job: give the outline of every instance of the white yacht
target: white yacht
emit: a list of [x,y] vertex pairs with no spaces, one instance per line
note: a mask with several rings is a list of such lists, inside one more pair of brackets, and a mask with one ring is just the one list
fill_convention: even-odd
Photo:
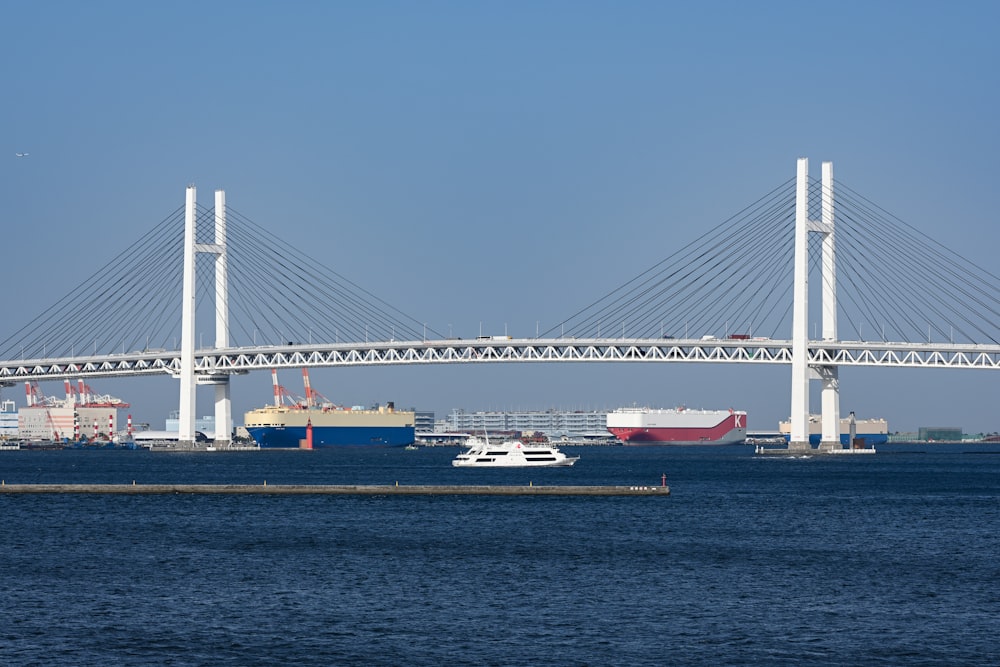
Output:
[[481,467],[530,467],[553,466],[572,466],[580,457],[568,457],[554,446],[537,444],[526,444],[518,440],[505,441],[499,444],[490,444],[487,438],[471,437],[465,445],[469,448],[452,460],[452,466]]

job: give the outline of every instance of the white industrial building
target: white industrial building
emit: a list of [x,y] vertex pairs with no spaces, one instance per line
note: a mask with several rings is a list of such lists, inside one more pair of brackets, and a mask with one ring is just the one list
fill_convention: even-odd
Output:
[[540,411],[487,411],[467,412],[457,408],[448,416],[448,429],[452,431],[467,432],[503,432],[518,431],[524,433],[542,433],[549,437],[565,435],[600,434],[609,435],[606,428],[608,411],[565,411],[554,410]]
[[[62,399],[43,395],[36,383],[26,382],[26,406],[17,411],[17,437],[28,440],[90,440],[109,441],[128,428],[127,422],[121,421],[120,410],[130,406],[120,399],[106,395],[98,395],[80,379],[75,389],[67,379],[65,383],[66,397]],[[5,411],[9,402],[13,406],[13,401],[4,402]]]

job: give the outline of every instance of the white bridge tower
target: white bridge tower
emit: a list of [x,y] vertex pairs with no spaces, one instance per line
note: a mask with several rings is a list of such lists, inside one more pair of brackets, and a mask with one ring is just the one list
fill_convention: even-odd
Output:
[[204,369],[196,376],[194,364],[195,348],[195,319],[196,307],[195,254],[199,253],[215,255],[215,345],[216,349],[229,347],[228,270],[226,247],[225,191],[217,190],[215,194],[215,238],[212,244],[196,244],[196,188],[192,185],[187,187],[185,225],[181,352],[179,420],[179,444],[183,447],[195,447],[196,389],[197,384],[215,385],[215,446],[225,448],[231,445],[232,418],[229,374]]
[[792,342],[791,427],[789,449],[810,449],[809,402],[809,379],[819,379],[823,382],[821,400],[822,432],[820,450],[837,449],[841,447],[838,367],[834,365],[810,367],[808,360],[809,332],[809,287],[808,242],[810,233],[822,234],[821,278],[822,282],[822,338],[826,341],[837,341],[837,306],[834,220],[833,169],[832,162],[823,162],[822,167],[821,198],[821,217],[819,221],[809,220],[809,170],[807,158],[799,158],[797,165]]

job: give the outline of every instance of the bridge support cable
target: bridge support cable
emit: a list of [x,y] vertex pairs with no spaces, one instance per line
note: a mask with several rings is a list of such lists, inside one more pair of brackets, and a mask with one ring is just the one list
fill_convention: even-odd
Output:
[[[859,296],[851,301],[855,308],[854,312],[849,314],[844,311],[852,330],[852,338],[856,340],[875,339],[889,340],[891,336],[904,337],[907,330],[911,332],[918,327],[913,317],[926,309],[917,310],[906,305],[923,290],[922,282],[910,279],[903,281],[893,277],[886,270],[885,258],[873,253],[865,237],[843,225],[842,237],[851,243],[845,243],[843,253],[846,257],[845,265],[854,269],[846,273],[845,279],[852,287],[851,293]],[[879,291],[893,295],[890,299],[879,298]],[[887,241],[869,233],[869,238],[879,239],[875,242],[879,244]],[[846,220],[850,220],[850,214],[845,212],[842,217]],[[888,266],[896,263],[892,260]],[[867,334],[864,327],[867,322]]]
[[233,270],[232,282],[240,287],[232,295],[231,305],[242,336],[250,339],[240,344],[285,344],[290,340],[298,344],[308,344],[308,339],[341,342],[385,341],[403,339],[419,340],[429,332],[438,338],[445,338],[439,332],[394,307],[328,267],[329,262],[316,259],[260,228],[247,218],[230,208],[229,213],[236,224],[232,225],[229,248]]
[[[1000,279],[985,268],[971,263],[873,204],[844,185],[847,194],[842,198],[849,206],[841,216],[853,241],[851,250],[857,264],[867,269],[857,277],[862,292],[876,304],[870,309],[883,315],[882,319],[860,318],[855,327],[858,340],[867,338],[859,329],[866,324],[868,333],[886,331],[882,338],[926,343],[935,338],[952,342],[1000,342]],[[866,219],[876,224],[859,224]],[[892,317],[884,317],[885,312],[892,313]]]
[[[781,243],[775,240],[788,236],[781,232],[787,218],[787,207],[774,211],[767,211],[766,216],[753,231],[755,238],[741,243],[743,250],[724,259],[722,264],[711,268],[718,275],[712,282],[713,290],[704,292],[699,299],[690,298],[684,305],[689,305],[692,312],[702,312],[702,317],[693,317],[696,329],[719,335],[765,335],[763,313],[773,311],[781,288],[782,267],[779,258],[791,249],[789,244],[784,251]],[[713,308],[704,308],[705,303],[713,304]]]
[[171,309],[178,309],[179,303],[173,293],[167,300],[163,285],[180,283],[180,264],[183,228],[179,225],[184,211],[181,206],[89,276],[81,279],[72,290],[0,342],[0,357],[8,359],[62,358],[112,354],[152,347],[163,347],[162,341],[150,340],[146,324],[163,320]]
[[[209,263],[216,260],[210,253],[196,253],[195,299],[200,311],[196,347],[202,346],[226,328],[232,346],[287,345],[289,341],[304,345],[317,341],[354,342],[422,339],[429,335],[443,339],[444,335],[328,268],[329,261],[318,261],[229,209],[227,250],[229,305],[228,326],[223,325],[218,307],[213,318],[209,311],[213,293],[219,290]],[[60,359],[180,349],[182,302],[167,286],[183,284],[185,209],[183,205],[46,310],[0,341],[0,356],[13,360]],[[194,204],[196,230],[211,229],[214,212]],[[213,242],[197,231],[195,242],[209,247]]]
[[772,330],[756,318],[779,311],[777,299],[785,284],[779,278],[789,263],[780,256],[792,249],[781,230],[791,215],[788,181],[699,238],[687,244],[657,264],[541,334],[580,337],[688,337],[694,335],[724,335],[731,331],[763,331]]
[[[671,281],[671,291],[660,290],[639,307],[639,312],[649,305],[660,321],[684,312],[688,330],[721,336],[739,332],[752,332],[755,328],[754,311],[758,312],[765,302],[761,301],[755,306],[754,302],[761,294],[772,295],[775,287],[767,284],[770,264],[759,265],[759,258],[769,254],[781,216],[768,209],[751,225],[741,226],[739,236],[734,236],[696,256],[679,280]],[[648,331],[657,320],[650,317],[638,332]],[[744,289],[733,289],[741,285]]]
[[915,317],[926,317],[927,313],[941,314],[932,302],[917,306],[928,292],[924,281],[904,270],[892,274],[893,266],[898,260],[891,260],[886,264],[888,258],[874,254],[864,249],[868,242],[853,232],[845,232],[844,236],[855,243],[845,246],[844,254],[847,258],[846,265],[865,268],[860,270],[856,268],[844,278],[852,287],[851,293],[858,296],[850,300],[854,307],[853,312],[843,311],[852,331],[851,338],[855,340],[914,340],[914,333],[921,329]]

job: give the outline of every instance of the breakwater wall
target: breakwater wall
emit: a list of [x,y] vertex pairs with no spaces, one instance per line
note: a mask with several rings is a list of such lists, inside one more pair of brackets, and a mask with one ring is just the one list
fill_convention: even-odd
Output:
[[173,494],[283,495],[474,495],[535,496],[669,496],[669,486],[563,486],[505,485],[279,485],[263,483],[259,485],[209,484],[84,484],[4,484],[0,484],[0,494],[109,494],[132,495]]

